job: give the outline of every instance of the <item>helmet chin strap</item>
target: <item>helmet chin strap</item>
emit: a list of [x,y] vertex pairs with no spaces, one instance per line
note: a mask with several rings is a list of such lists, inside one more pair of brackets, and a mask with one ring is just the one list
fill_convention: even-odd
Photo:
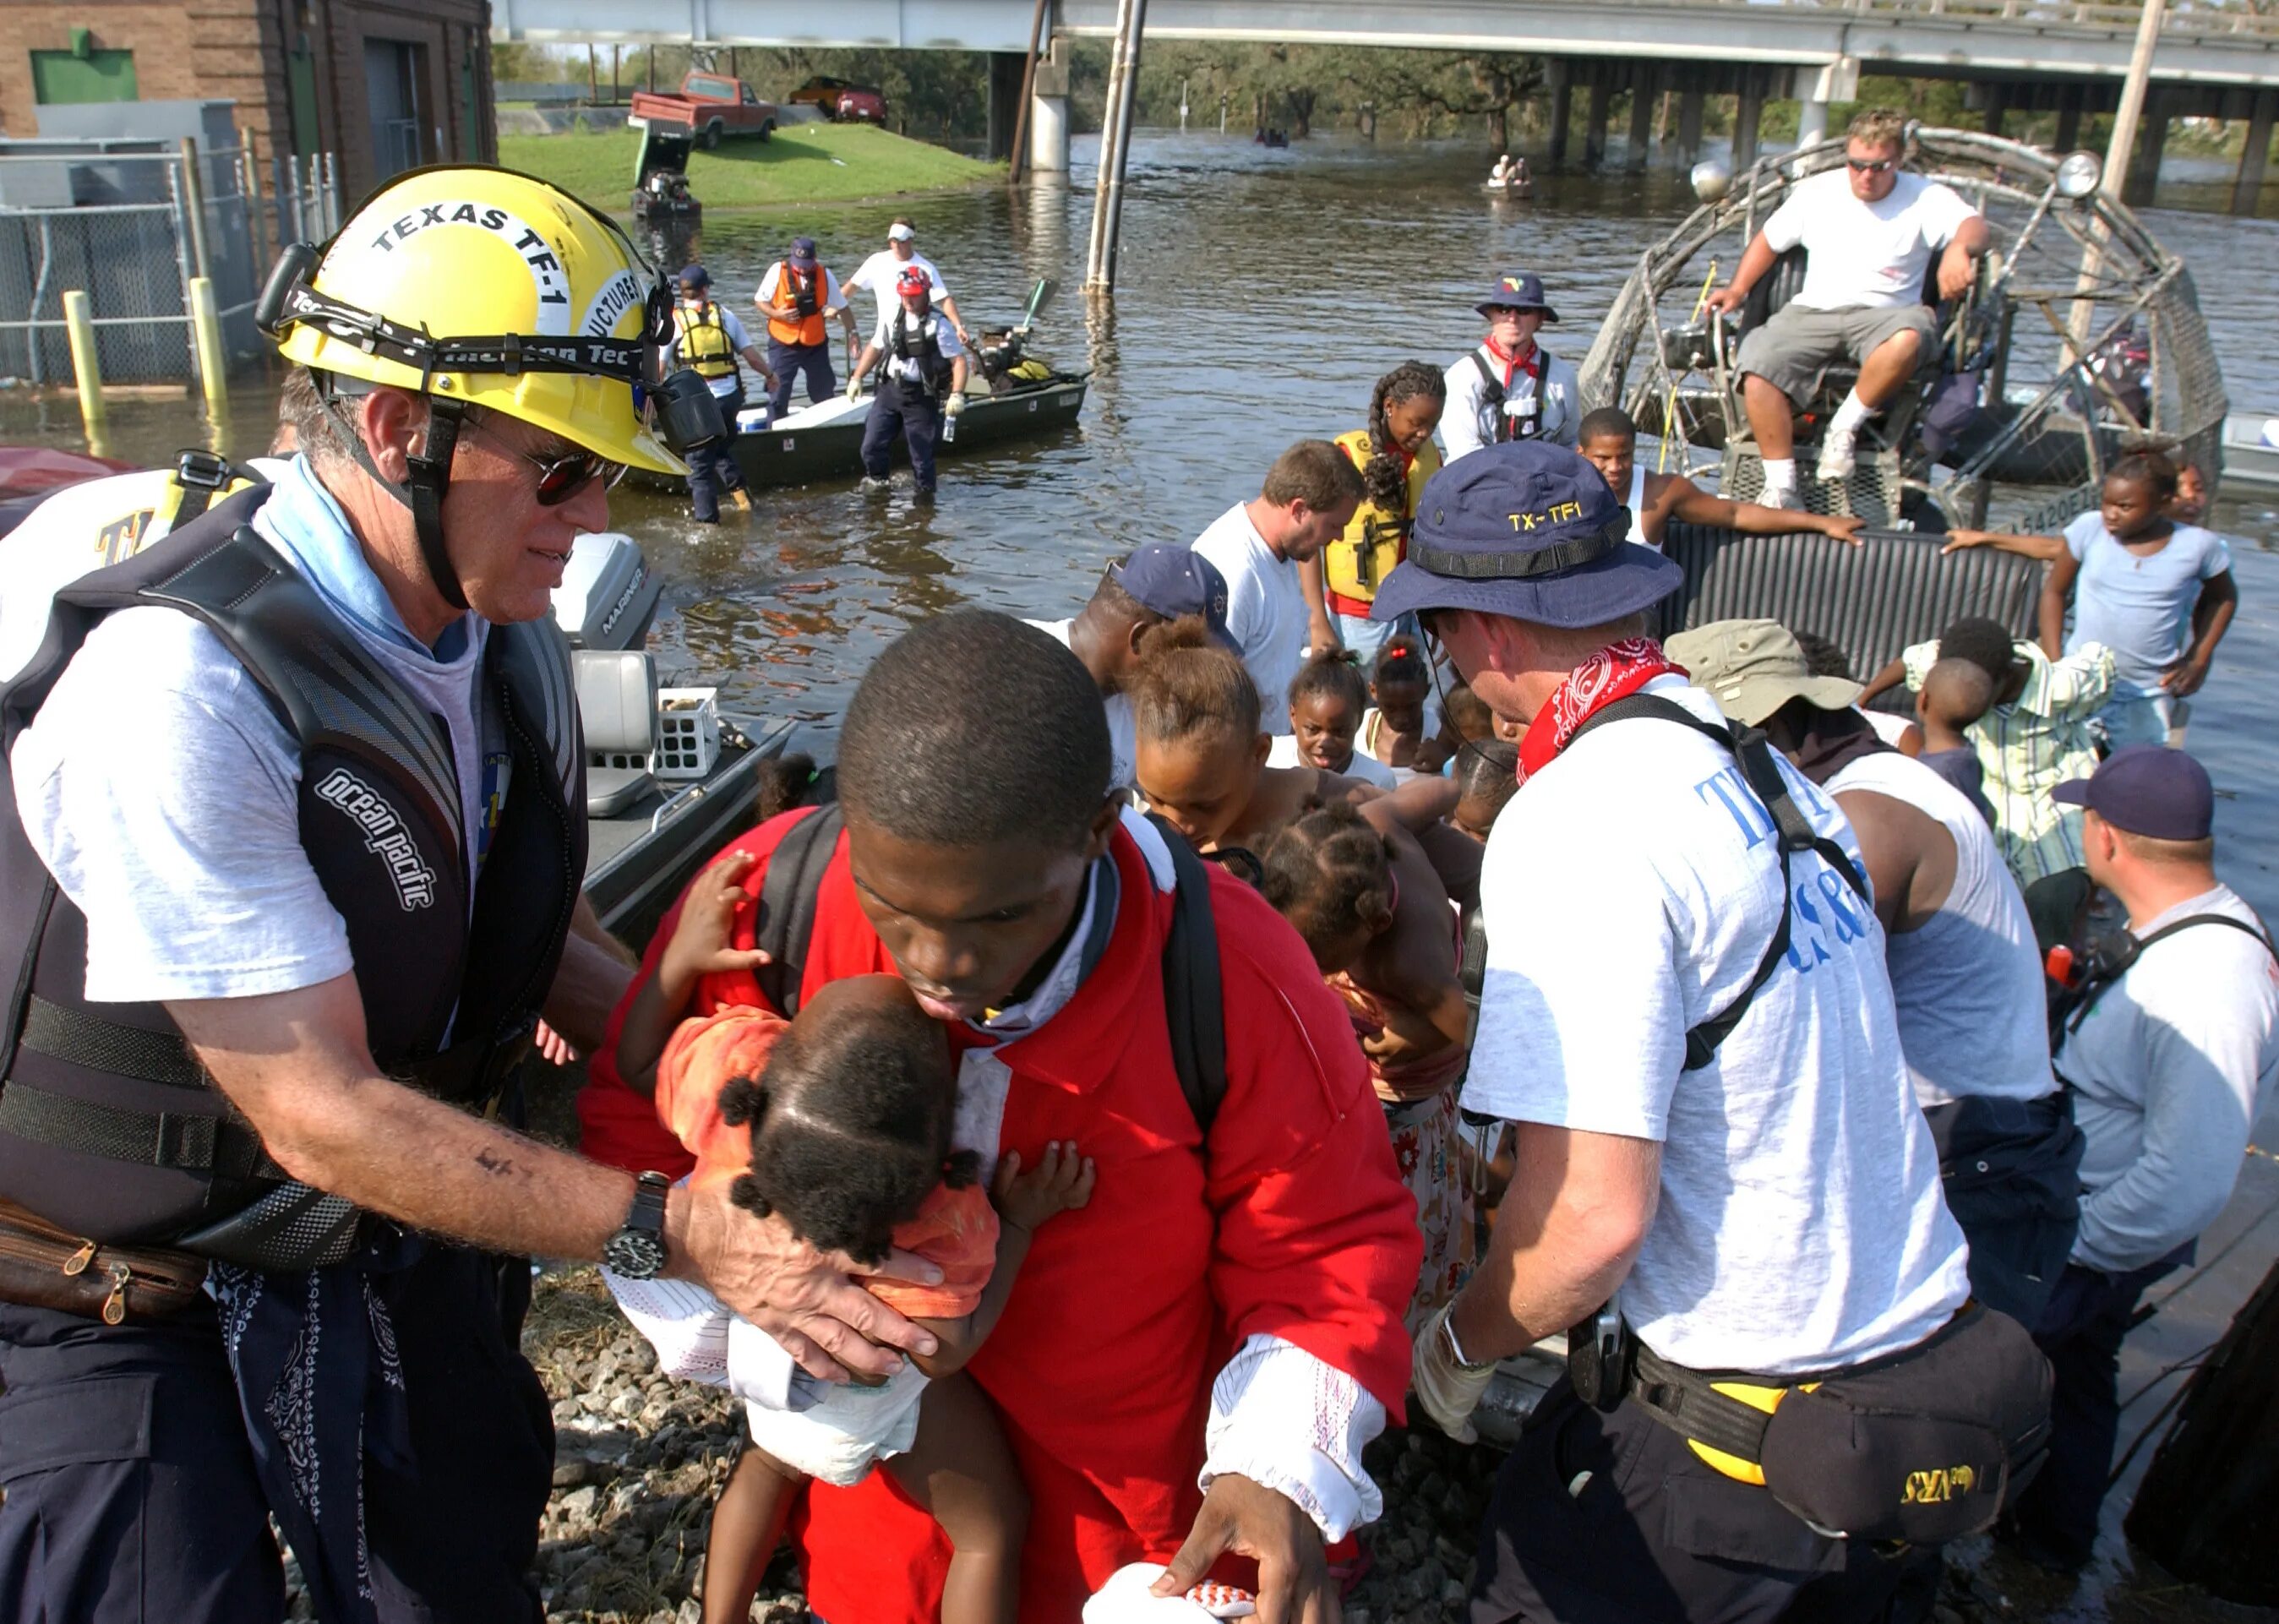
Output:
[[425,451],[407,456],[410,475],[400,484],[380,472],[354,422],[338,410],[336,395],[327,390],[325,402],[333,423],[335,440],[377,485],[411,510],[421,559],[434,586],[452,608],[464,611],[471,607],[445,543],[441,509],[448,488],[457,439],[467,409],[464,402],[428,396],[430,413]]
[[429,397],[430,418],[424,452],[408,458],[410,472],[406,483],[418,548],[433,584],[452,607],[464,611],[470,607],[464,587],[447,551],[441,509],[449,485],[456,443],[465,409],[462,402]]

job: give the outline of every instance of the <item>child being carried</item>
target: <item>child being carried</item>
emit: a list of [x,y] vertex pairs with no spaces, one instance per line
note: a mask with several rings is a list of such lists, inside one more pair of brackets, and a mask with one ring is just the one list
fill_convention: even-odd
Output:
[[760,1215],[777,1214],[806,1243],[875,1267],[898,1247],[940,1268],[939,1286],[871,1275],[867,1289],[935,1334],[940,1349],[878,1385],[820,1382],[794,1368],[778,1344],[687,1283],[604,1277],[628,1317],[656,1347],[664,1372],[726,1387],[746,1398],[751,1436],[717,1504],[706,1551],[705,1624],[744,1620],[801,1486],[810,1478],[851,1486],[883,1460],[902,1490],[940,1522],[954,1551],[941,1604],[944,1624],[1014,1620],[1028,1498],[992,1406],[962,1369],[996,1325],[1036,1228],[1055,1214],[1089,1202],[1095,1170],[1072,1146],[1051,1145],[1032,1172],[1006,1153],[985,1194],[976,1153],[951,1149],[956,1076],[944,1029],[924,1015],[901,979],[886,974],[845,978],[825,985],[787,1022],[766,1009],[735,1006],[680,1020],[702,975],[750,966],[756,955],[727,946],[751,857],[738,854],[697,879],[655,976],[629,1009],[619,1042],[620,1070],[637,1088],[653,1077],[658,1114],[697,1158],[694,1184],[730,1184],[733,1199]]

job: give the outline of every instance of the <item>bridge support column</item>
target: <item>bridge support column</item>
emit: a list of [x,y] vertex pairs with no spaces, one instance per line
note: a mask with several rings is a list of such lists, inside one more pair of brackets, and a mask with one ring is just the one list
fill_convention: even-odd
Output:
[[2053,142],[2054,149],[2061,155],[2070,152],[2078,146],[2083,97],[2078,87],[2068,87],[2063,93],[2063,100],[2059,109]]
[[2152,202],[2169,123],[2169,98],[2162,87],[2148,88],[2137,142],[2126,172],[2122,201],[2133,207],[2147,206]]
[[1797,144],[1799,149],[1818,143],[1828,137],[1829,105],[1826,101],[1806,98],[1800,102]]
[[1065,41],[1055,37],[1047,54],[1039,57],[1031,98],[1028,165],[1032,172],[1066,173],[1070,165],[1069,70],[1065,57]]
[[1026,64],[1025,52],[991,52],[988,57],[986,157],[993,161],[1008,159],[1011,155]]
[[2275,114],[2279,110],[2279,92],[2265,88],[2255,94],[2230,207],[2235,215],[2252,215],[2255,211],[2267,160]]
[[1606,70],[1601,66],[1595,69],[1590,87],[1586,122],[1585,160],[1586,167],[1596,170],[1604,160],[1611,99],[1611,89]]
[[1759,155],[1759,133],[1764,96],[1753,73],[1746,80],[1738,97],[1732,141],[1732,168],[1737,173],[1756,161]]
[[1640,70],[1632,75],[1631,112],[1624,166],[1633,172],[1646,167],[1653,127],[1654,109],[1659,96],[1659,74],[1650,70]]
[[1554,166],[1563,164],[1567,153],[1569,129],[1572,111],[1572,87],[1564,64],[1554,64],[1554,78],[1548,132],[1547,159]]
[[1677,142],[1680,163],[1689,167],[1698,162],[1700,157],[1706,96],[1704,90],[1692,87],[1680,93]]
[[1983,115],[1983,128],[1987,134],[2000,138],[2009,104],[2009,88],[2004,85],[1991,84],[1985,88],[1986,103]]
[[1799,149],[1822,142],[1827,138],[1830,103],[1858,99],[1858,64],[1856,58],[1842,57],[1823,66],[1800,68],[1795,71],[1791,92],[1799,103],[1799,121],[1797,144]]

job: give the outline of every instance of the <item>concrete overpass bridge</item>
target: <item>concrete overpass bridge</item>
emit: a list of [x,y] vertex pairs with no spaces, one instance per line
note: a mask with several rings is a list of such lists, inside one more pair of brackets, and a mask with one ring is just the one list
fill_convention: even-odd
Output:
[[[1678,149],[1684,157],[1700,142],[1701,98],[1711,94],[1737,96],[1736,160],[1753,156],[1758,120],[1766,100],[1797,99],[1809,134],[1830,102],[1853,99],[1859,73],[1961,79],[1993,131],[2009,111],[2057,111],[2059,146],[2072,146],[2081,114],[2114,106],[2140,16],[2138,6],[2100,0],[1444,0],[1401,9],[1374,0],[1148,0],[1147,34],[1156,39],[1249,41],[1536,54],[1552,62],[1552,156],[1562,160],[1573,93],[1587,96],[1585,162],[1600,159],[1612,97],[1631,92],[1631,159],[1643,161],[1647,106],[1666,90],[1679,96]],[[993,105],[1016,98],[1035,9],[1031,0],[657,0],[634,9],[619,0],[492,0],[493,37],[500,41],[645,42],[971,50],[993,53]],[[2178,0],[2162,25],[2131,188],[2146,193],[2169,119],[2190,116],[2248,119],[2251,132],[2238,194],[2252,199],[2279,104],[2279,17],[2253,13],[2237,0]],[[1048,0],[1048,31],[1055,39],[1112,36],[1117,0]],[[1065,150],[1065,74],[1042,63],[1035,126],[1045,148],[1033,161],[1051,168],[1055,142]]]

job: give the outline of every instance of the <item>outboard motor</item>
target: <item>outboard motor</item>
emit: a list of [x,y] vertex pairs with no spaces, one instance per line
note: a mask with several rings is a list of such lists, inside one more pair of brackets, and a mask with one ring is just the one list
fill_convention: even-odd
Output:
[[630,536],[618,532],[593,532],[576,536],[562,583],[552,591],[553,615],[574,648],[603,651],[639,650],[645,643],[661,594],[661,581],[647,570],[641,548]]

